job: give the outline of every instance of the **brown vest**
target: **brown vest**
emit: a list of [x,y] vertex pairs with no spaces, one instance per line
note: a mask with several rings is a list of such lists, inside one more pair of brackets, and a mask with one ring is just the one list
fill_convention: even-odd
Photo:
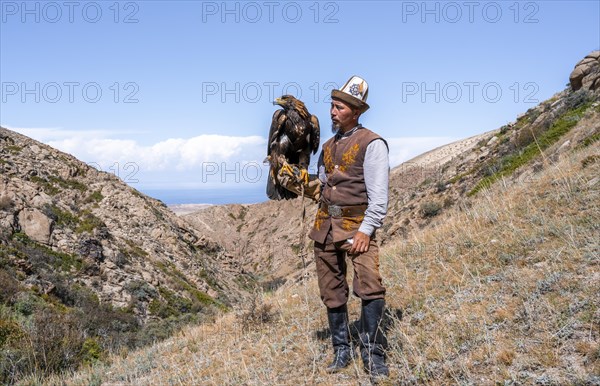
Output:
[[[323,159],[327,181],[323,188],[321,202],[330,205],[336,205],[344,207],[368,204],[367,192],[364,177],[363,165],[367,147],[371,142],[382,137],[369,130],[361,127],[348,137],[336,140],[335,136],[327,141],[323,146]],[[316,242],[324,243],[330,228],[333,236],[333,243],[353,237],[360,226],[364,217],[364,213],[353,217],[332,217],[322,209],[323,205],[320,205],[316,215],[315,221],[309,237]]]

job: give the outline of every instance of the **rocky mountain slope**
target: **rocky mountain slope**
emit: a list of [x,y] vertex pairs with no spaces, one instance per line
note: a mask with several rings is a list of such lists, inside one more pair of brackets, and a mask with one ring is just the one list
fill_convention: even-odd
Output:
[[[223,253],[219,245],[197,232],[175,215],[161,202],[145,195],[128,186],[113,174],[98,171],[73,157],[6,129],[0,127],[0,203],[0,226],[3,250],[30,246],[65,256],[61,267],[76,282],[93,290],[101,301],[106,301],[117,307],[126,307],[136,300],[136,311],[146,317],[153,316],[147,305],[154,300],[165,300],[160,294],[159,287],[188,298],[201,297],[209,303],[228,303],[227,293],[237,293],[231,279],[240,273],[235,264],[219,264],[214,262],[227,261],[230,257]],[[53,285],[36,275],[28,275],[27,286],[37,286],[45,294],[53,292]],[[35,269],[30,263],[7,253],[10,262],[20,273]],[[137,299],[135,292],[136,283],[145,283],[148,292],[156,295]]]
[[[415,230],[436,222],[436,217],[444,211],[464,201],[497,181],[507,184],[519,179],[526,179],[561,153],[597,140],[600,128],[598,107],[600,98],[600,51],[595,51],[579,62],[571,75],[571,86],[518,117],[515,121],[499,129],[439,147],[394,168],[390,175],[389,211],[383,227],[377,234],[383,245],[396,237],[407,238]],[[269,202],[253,205],[228,205],[211,207],[182,217],[198,230],[216,240],[229,252],[237,256],[245,271],[251,273],[264,288],[274,288],[287,281],[293,282],[304,274],[298,270],[311,262],[311,243],[304,235],[304,228],[311,228],[317,205],[306,198],[304,203],[299,199],[283,202]],[[306,205],[306,216],[302,222],[302,206]]]
[[[45,373],[67,369],[119,346],[139,346],[168,336],[175,326],[211,316],[226,308],[244,292],[238,283],[245,277],[235,258],[225,252],[219,244],[195,230],[160,202],[136,191],[112,174],[99,171],[69,155],[7,129],[0,129],[0,299],[0,383],[9,382],[18,374],[28,372],[29,366]],[[62,334],[66,336],[60,345],[53,338]],[[12,341],[13,349],[4,347]]]

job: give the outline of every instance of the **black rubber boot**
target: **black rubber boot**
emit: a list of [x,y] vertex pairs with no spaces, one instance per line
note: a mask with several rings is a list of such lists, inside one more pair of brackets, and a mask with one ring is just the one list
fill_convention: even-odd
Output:
[[327,311],[329,326],[331,332],[334,351],[334,358],[331,364],[327,368],[327,372],[332,373],[336,372],[348,366],[350,363],[352,355],[350,344],[348,324],[347,306],[345,305],[335,308],[328,308]]
[[375,381],[380,378],[389,376],[389,369],[385,363],[384,338],[382,329],[380,327],[383,315],[385,302],[384,299],[374,299],[376,300],[362,301],[361,329],[360,339],[361,343],[361,355],[366,373],[370,374],[371,378]]

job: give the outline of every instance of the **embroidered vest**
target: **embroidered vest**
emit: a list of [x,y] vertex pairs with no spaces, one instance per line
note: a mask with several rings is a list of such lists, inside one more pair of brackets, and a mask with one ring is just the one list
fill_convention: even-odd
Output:
[[[382,137],[365,128],[361,127],[349,136],[338,139],[334,136],[323,145],[323,159],[327,181],[323,188],[321,201],[328,205],[349,206],[368,204],[367,190],[364,180],[364,172],[363,165],[367,147],[371,142]],[[360,226],[364,217],[364,214],[353,217],[331,217],[320,207],[317,212],[314,224],[309,236],[313,240],[320,243],[324,243],[328,232],[331,228],[334,243],[353,237]]]

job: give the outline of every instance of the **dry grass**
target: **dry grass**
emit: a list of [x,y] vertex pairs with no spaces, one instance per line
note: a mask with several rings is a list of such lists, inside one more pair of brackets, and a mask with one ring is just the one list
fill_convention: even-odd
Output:
[[[388,349],[391,374],[388,384],[459,384],[463,385],[570,384],[591,384],[599,382],[600,366],[599,255],[600,201],[596,176],[600,175],[600,162],[591,162],[583,166],[581,161],[599,152],[596,145],[546,168],[533,181],[507,186],[500,182],[457,208],[440,214],[440,225],[414,234],[410,239],[387,245],[382,254],[382,269],[388,292]],[[49,384],[102,385],[355,385],[369,383],[359,362],[337,375],[325,374],[324,369],[331,355],[325,310],[320,302],[315,278],[263,296],[252,306],[257,312],[244,309],[224,315],[215,323],[186,329],[176,337],[137,352],[112,356],[110,365],[87,368],[71,377],[48,380]],[[359,302],[354,298],[350,303],[350,320],[358,320]]]

